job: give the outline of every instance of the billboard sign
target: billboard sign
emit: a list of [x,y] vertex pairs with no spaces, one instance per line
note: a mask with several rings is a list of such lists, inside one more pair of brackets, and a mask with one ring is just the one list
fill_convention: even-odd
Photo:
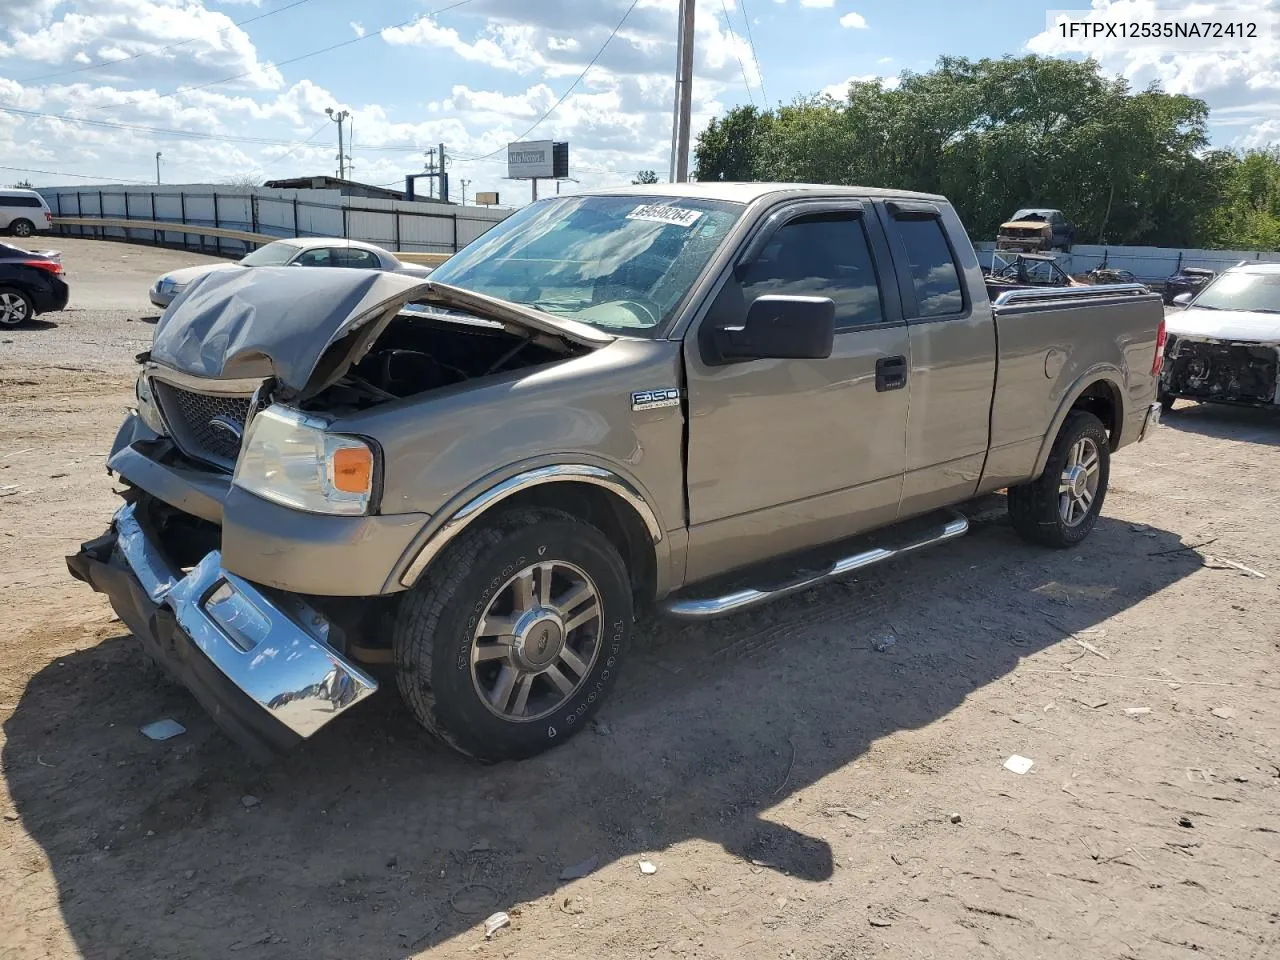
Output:
[[508,144],[508,179],[556,179],[568,177],[568,142],[555,142],[546,140],[517,142]]
[[482,191],[475,194],[475,204],[484,206],[497,205],[499,202],[499,192],[484,192]]

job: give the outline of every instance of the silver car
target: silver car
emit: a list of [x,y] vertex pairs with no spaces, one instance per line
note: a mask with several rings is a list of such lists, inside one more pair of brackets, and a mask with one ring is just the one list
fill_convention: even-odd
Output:
[[148,293],[153,305],[164,309],[194,281],[211,273],[248,267],[283,266],[338,267],[378,270],[403,273],[413,276],[424,277],[430,274],[432,268],[403,263],[391,252],[370,243],[330,237],[283,239],[266,244],[237,261],[188,267],[169,272],[158,278]]

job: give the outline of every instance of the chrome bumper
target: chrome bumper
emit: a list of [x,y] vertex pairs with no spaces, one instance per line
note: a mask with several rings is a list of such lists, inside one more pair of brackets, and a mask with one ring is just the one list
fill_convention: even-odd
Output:
[[222,569],[220,552],[210,552],[186,576],[171,567],[136,518],[134,504],[120,508],[114,519],[116,543],[133,576],[154,605],[170,609],[179,629],[223,676],[251,702],[298,737],[306,739],[338,715],[376,691],[378,683],[334,650],[327,641],[329,624],[323,616],[296,597],[281,595],[268,596],[262,589]]
[[1159,402],[1150,405],[1146,414],[1143,425],[1138,438],[1139,442],[1145,440],[1150,432],[1161,423],[1162,408]]

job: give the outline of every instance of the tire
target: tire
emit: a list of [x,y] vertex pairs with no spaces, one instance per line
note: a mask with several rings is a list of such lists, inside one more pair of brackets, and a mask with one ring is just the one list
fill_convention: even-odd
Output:
[[11,222],[9,228],[12,235],[16,237],[25,238],[32,236],[35,231],[34,225],[31,221],[24,219],[18,219]]
[[[1085,411],[1077,410],[1070,413],[1055,440],[1042,475],[1035,481],[1009,488],[1007,498],[1010,520],[1016,532],[1025,540],[1035,544],[1059,549],[1072,547],[1083,541],[1093,529],[1104,501],[1108,485],[1110,448],[1106,431],[1099,418]],[[1096,476],[1087,507],[1083,507],[1083,497],[1070,492],[1064,495],[1062,489],[1073,453],[1080,445],[1092,451],[1097,460]],[[1074,480],[1077,489],[1088,488],[1088,477],[1082,481]],[[1065,515],[1068,501],[1074,514],[1070,522]]]
[[16,327],[33,318],[36,313],[34,304],[30,297],[23,291],[17,288],[9,286],[0,286],[0,327]]
[[[563,742],[587,724],[616,680],[632,629],[633,597],[627,569],[616,548],[598,529],[560,510],[533,509],[508,512],[463,533],[427,570],[402,602],[392,637],[398,689],[409,708],[428,731],[460,753],[485,761],[528,758]],[[515,634],[476,636],[486,621],[518,628],[520,619],[527,621]],[[537,569],[529,576],[523,617],[520,573]],[[594,589],[594,600],[569,601],[583,588]],[[589,613],[595,602],[596,618],[574,628],[572,621]],[[547,656],[559,679],[536,670]],[[551,586],[544,592],[542,571],[552,567]],[[517,677],[503,685],[503,671],[511,671]],[[574,684],[570,692],[558,687],[560,680]],[[489,654],[474,662],[476,650]],[[553,598],[550,606],[541,605],[544,596]]]
[[1162,415],[1166,415],[1172,412],[1177,398],[1160,390],[1158,397],[1158,401],[1161,407]]

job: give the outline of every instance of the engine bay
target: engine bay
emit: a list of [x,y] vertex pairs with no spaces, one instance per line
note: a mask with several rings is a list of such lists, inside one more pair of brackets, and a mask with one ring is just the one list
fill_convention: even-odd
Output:
[[1166,389],[1173,395],[1210,400],[1223,400],[1252,403],[1276,403],[1277,370],[1280,365],[1280,349],[1254,344],[1179,339],[1169,351],[1170,366],[1166,375]]

